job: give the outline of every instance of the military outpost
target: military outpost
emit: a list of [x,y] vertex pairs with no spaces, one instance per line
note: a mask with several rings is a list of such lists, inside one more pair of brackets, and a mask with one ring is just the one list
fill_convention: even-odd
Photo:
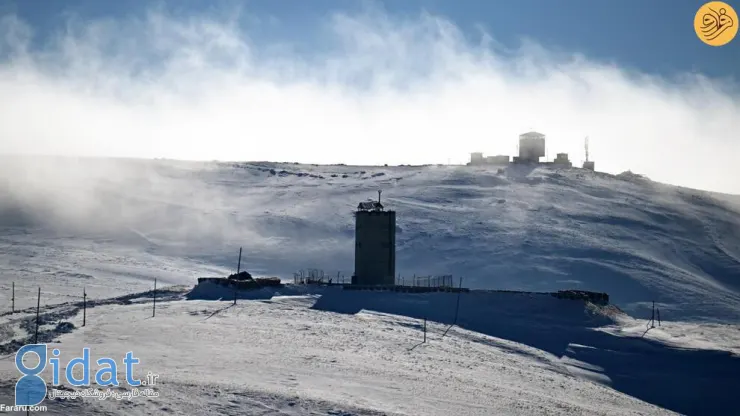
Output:
[[[509,155],[500,155],[484,157],[482,152],[475,152],[471,153],[470,162],[466,165],[471,166],[489,165],[500,166],[505,166],[511,164],[536,164],[551,165],[557,167],[571,168],[573,165],[569,158],[567,153],[557,153],[555,159],[551,162],[540,162],[540,158],[546,157],[546,139],[544,134],[532,131],[519,135],[518,152],[518,156],[514,156],[511,161]],[[589,159],[588,136],[585,140],[585,160],[582,166],[583,169],[591,170],[595,170],[595,163]]]

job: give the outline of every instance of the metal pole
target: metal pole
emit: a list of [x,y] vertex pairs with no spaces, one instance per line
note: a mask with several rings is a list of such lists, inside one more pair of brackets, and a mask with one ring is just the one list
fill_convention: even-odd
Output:
[[14,312],[15,296],[15,292],[14,288],[15,288],[14,282],[12,282],[12,299],[11,297],[12,304],[11,309],[11,313],[14,314],[15,310]]
[[41,289],[39,286],[38,293],[37,302],[36,321],[35,338],[34,343],[37,344],[38,342],[39,319],[40,305],[40,299]]
[[153,300],[153,310],[152,317],[156,316],[155,315],[156,307],[156,288],[157,280],[155,277],[154,281]]
[[455,318],[453,324],[456,324],[458,317],[459,309],[462,284],[462,277],[460,277],[460,281],[459,285],[458,294],[456,305],[456,309]]
[[238,265],[237,270],[237,274],[240,273],[240,268],[242,253],[242,248],[241,246],[239,252]]
[[427,334],[427,320],[425,316],[424,321],[424,338],[423,342],[425,343],[426,342]]
[[86,323],[86,293],[84,287],[83,288],[83,322],[82,326],[84,327]]

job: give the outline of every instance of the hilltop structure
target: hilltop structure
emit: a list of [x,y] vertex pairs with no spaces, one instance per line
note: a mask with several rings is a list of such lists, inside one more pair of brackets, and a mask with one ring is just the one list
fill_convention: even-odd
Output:
[[557,165],[570,168],[572,164],[569,159],[567,153],[559,153],[556,155],[556,159],[552,162],[553,165]]
[[475,152],[471,154],[471,160],[469,165],[508,165],[510,162],[510,157],[507,155],[500,155],[483,157],[483,153],[479,152]]
[[513,158],[513,163],[539,163],[540,157],[544,157],[546,148],[545,143],[545,135],[537,132],[533,131],[519,135],[519,155]]
[[[572,162],[570,161],[567,153],[558,153],[555,159],[551,162],[540,162],[540,158],[546,157],[546,136],[540,132],[530,131],[519,136],[518,151],[518,155],[513,157],[511,161],[509,155],[484,156],[482,152],[473,152],[468,166],[488,165],[503,166],[511,164],[538,164],[555,165],[569,168],[573,166]],[[586,139],[586,160],[583,165],[584,169],[594,170],[594,162],[588,160],[588,139]]]

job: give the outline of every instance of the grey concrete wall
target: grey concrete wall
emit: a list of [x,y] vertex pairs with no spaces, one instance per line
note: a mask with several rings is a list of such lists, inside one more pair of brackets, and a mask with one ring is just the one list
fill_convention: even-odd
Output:
[[533,138],[520,138],[519,147],[519,159],[524,160],[538,161],[539,158],[545,156],[545,138],[539,138],[535,139]]
[[355,253],[355,268],[356,284],[365,285],[393,285],[395,281],[395,236],[396,216],[394,211],[357,211],[356,216]]

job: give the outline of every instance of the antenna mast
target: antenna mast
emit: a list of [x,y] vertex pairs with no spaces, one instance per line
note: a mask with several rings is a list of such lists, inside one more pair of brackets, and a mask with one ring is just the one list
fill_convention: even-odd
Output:
[[381,201],[381,196],[382,190],[378,190],[378,201],[379,205]]
[[589,140],[588,136],[586,136],[585,141],[585,150],[586,162],[590,161],[589,160]]

